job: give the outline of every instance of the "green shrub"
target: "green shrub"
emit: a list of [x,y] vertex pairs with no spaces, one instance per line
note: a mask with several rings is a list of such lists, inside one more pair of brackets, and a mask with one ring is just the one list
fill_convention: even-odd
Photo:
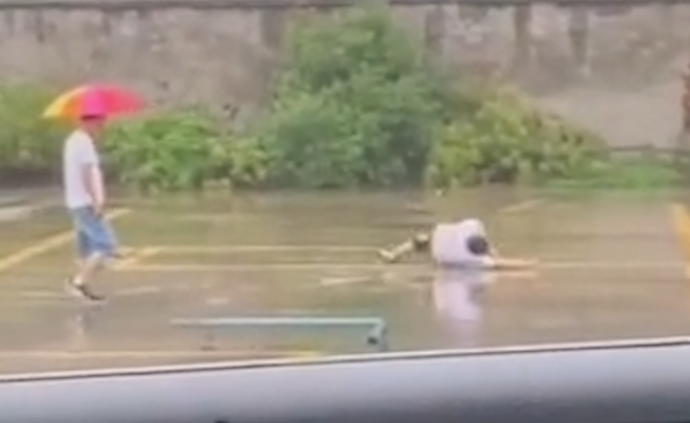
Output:
[[433,129],[439,121],[440,99],[436,97],[437,88],[431,82],[431,74],[425,67],[421,47],[398,26],[384,9],[357,9],[347,12],[336,20],[320,19],[303,23],[292,32],[288,44],[288,63],[277,81],[273,103],[260,133],[261,142],[269,153],[271,180],[278,184],[312,188],[370,186],[389,186],[420,182],[432,142]]
[[571,126],[557,118],[535,110],[518,94],[509,90],[493,88],[482,92],[480,105],[471,113],[440,129],[427,170],[427,181],[431,186],[444,188],[475,185],[487,182],[541,184],[553,179],[577,178],[604,160],[604,144],[601,139]]
[[637,158],[612,158],[595,166],[591,166],[587,171],[581,174],[576,178],[555,178],[549,181],[548,185],[555,188],[596,189],[620,189],[653,190],[678,187],[688,182],[687,172],[671,161],[667,160],[644,157]]
[[59,169],[61,158],[60,153],[62,140],[65,134],[64,129],[58,122],[40,118],[43,112],[55,95],[55,91],[36,84],[5,84],[0,86],[0,174],[17,176],[41,174],[47,175]]
[[148,116],[137,119],[123,121],[112,129],[107,138],[106,149],[107,167],[120,183],[146,191],[196,190],[203,188],[207,183],[221,181],[240,184],[253,184],[263,177],[263,153],[256,141],[251,139],[242,140],[227,131],[206,112],[185,110]]
[[[184,110],[154,114],[118,122],[107,136],[105,158],[108,170],[122,184],[148,191],[198,190],[211,183],[250,187],[325,188],[387,187],[425,183],[434,187],[470,186],[488,182],[633,188],[679,184],[681,173],[664,163],[621,162],[606,156],[603,140],[535,108],[519,93],[495,86],[477,87],[475,81],[451,81],[449,75],[429,64],[422,44],[395,23],[386,8],[354,8],[330,20],[320,15],[295,27],[288,38],[285,64],[275,81],[270,104],[248,136],[236,134],[204,110]],[[63,128],[39,117],[54,95],[52,91],[36,85],[0,85],[0,177],[6,171],[50,173],[58,167]]]

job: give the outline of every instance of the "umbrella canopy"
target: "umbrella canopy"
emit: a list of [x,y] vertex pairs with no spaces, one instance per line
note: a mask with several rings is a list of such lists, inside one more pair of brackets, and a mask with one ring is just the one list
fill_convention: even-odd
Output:
[[133,92],[113,85],[83,85],[62,94],[53,101],[43,113],[43,117],[48,118],[76,119],[86,116],[108,117],[118,115],[133,113],[141,110],[144,105],[143,100]]

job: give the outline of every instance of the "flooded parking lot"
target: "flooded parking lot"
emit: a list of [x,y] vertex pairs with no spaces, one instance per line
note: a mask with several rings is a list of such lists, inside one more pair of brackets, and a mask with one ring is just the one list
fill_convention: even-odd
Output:
[[[376,348],[366,342],[373,326],[352,320],[352,324],[279,325],[268,327],[243,326],[209,331],[171,326],[173,319],[206,318],[354,318],[386,321],[389,347],[395,350],[629,338],[684,334],[690,319],[690,297],[684,249],[690,236],[690,220],[684,208],[663,196],[623,195],[570,196],[503,192],[467,192],[445,197],[425,196],[418,193],[376,194],[263,195],[119,201],[112,220],[128,253],[98,284],[112,298],[101,307],[85,307],[63,293],[62,281],[69,272],[73,257],[66,218],[59,212],[38,213],[29,219],[3,223],[0,245],[0,326],[4,335],[0,343],[0,371],[17,371],[267,357],[365,352]],[[435,222],[472,216],[484,219],[502,254],[540,259],[537,271],[497,275],[437,275],[422,256],[394,266],[377,262],[376,248],[388,246]]]

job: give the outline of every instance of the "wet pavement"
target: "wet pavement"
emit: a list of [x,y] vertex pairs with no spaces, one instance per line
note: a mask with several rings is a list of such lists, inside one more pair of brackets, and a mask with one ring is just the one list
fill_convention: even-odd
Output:
[[[375,348],[366,343],[371,327],[309,327],[237,328],[216,330],[210,340],[208,331],[170,326],[173,318],[285,316],[292,317],[380,317],[386,320],[391,350],[631,338],[686,334],[690,321],[690,292],[680,236],[690,238],[690,218],[666,196],[620,195],[572,196],[493,191],[463,193],[445,197],[424,197],[419,194],[292,194],[219,198],[211,197],[118,201],[117,206],[128,211],[113,221],[129,254],[99,281],[98,288],[111,295],[108,304],[89,308],[66,296],[61,285],[73,259],[66,218],[55,212],[33,214],[30,219],[1,222],[0,259],[0,371],[50,370],[102,366],[124,366],[229,359],[366,352]],[[437,275],[421,257],[388,266],[377,263],[374,252],[436,222],[469,216],[483,217],[502,254],[538,258],[542,264],[536,272],[497,275],[451,274]]]

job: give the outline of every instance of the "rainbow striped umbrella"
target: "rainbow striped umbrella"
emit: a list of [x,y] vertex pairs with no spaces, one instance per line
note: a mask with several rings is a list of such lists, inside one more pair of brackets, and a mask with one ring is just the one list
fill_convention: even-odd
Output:
[[82,85],[62,94],[51,103],[43,113],[43,118],[51,118],[76,119],[87,116],[96,117],[107,117],[138,112],[145,106],[142,98],[130,91],[113,85]]

